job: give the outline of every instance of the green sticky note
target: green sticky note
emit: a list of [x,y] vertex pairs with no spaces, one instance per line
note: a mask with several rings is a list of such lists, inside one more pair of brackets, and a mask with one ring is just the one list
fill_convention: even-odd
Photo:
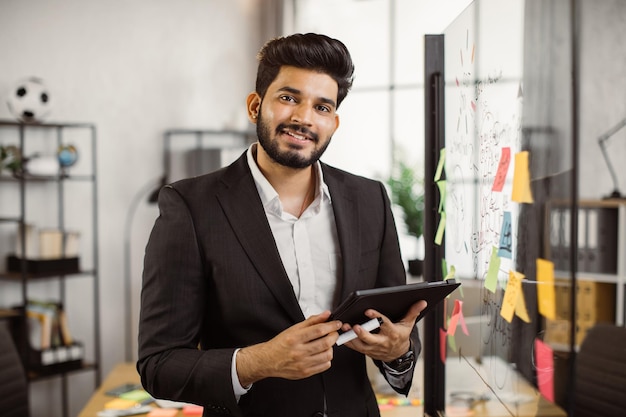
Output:
[[435,183],[436,182],[440,180],[444,168],[445,162],[445,158],[446,152],[444,147],[440,151],[440,156],[434,178]]
[[486,288],[493,293],[495,293],[497,285],[497,278],[500,266],[501,259],[498,255],[498,247],[492,247],[492,251],[488,269],[487,276],[485,282],[485,288]]
[[438,228],[435,237],[435,242],[437,245],[441,245],[445,229],[446,219],[446,213],[442,211]]
[[446,193],[447,183],[445,180],[441,180],[436,182],[439,189],[440,195],[439,207],[438,212],[440,213],[444,211],[444,206],[446,198]]

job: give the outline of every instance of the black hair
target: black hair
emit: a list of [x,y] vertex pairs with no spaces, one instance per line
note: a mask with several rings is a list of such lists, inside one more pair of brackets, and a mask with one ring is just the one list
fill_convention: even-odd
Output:
[[295,34],[270,40],[261,49],[258,54],[258,66],[256,82],[256,91],[263,100],[269,86],[276,78],[282,66],[290,66],[311,70],[329,75],[338,83],[337,108],[339,106],[350,90],[353,80],[354,66],[349,52],[345,45],[340,41],[321,34],[307,33],[305,34]]

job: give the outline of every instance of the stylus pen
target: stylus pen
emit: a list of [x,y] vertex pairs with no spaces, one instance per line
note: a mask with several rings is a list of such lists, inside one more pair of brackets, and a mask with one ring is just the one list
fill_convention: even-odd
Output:
[[[353,329],[341,334],[337,340],[336,343],[337,346],[340,346],[358,337],[357,336]],[[361,327],[366,330],[370,332],[380,327],[383,322],[382,318],[378,317],[379,318],[374,318],[362,324]]]

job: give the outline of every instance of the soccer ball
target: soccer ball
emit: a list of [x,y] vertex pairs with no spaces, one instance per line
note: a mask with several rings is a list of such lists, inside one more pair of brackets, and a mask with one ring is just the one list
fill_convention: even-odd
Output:
[[35,123],[43,121],[51,110],[50,95],[42,79],[35,77],[30,77],[16,83],[14,87],[10,90],[7,103],[10,111],[15,118],[20,121],[26,123]]

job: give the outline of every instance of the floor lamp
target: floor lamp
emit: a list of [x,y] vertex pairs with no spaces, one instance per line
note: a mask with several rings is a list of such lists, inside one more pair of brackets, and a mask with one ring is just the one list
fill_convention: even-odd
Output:
[[606,141],[610,138],[620,130],[626,126],[626,117],[617,124],[605,133],[598,138],[598,142],[613,182],[614,188],[613,192],[609,195],[604,198],[607,199],[622,199],[626,197],[622,195],[619,189],[617,177],[612,164],[608,155],[606,148]]

